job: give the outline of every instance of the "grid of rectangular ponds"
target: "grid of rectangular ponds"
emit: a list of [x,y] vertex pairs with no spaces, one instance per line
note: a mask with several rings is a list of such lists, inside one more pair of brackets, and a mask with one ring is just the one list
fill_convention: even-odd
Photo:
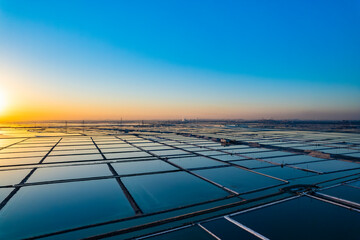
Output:
[[[342,236],[346,239],[358,239],[360,231],[353,223],[360,221],[360,164],[356,161],[337,158],[324,159],[293,151],[284,151],[247,144],[237,144],[225,146],[211,140],[170,133],[137,132],[123,133],[113,135],[96,132],[90,136],[64,133],[36,135],[17,130],[8,132],[0,141],[0,239],[42,238],[47,239],[111,238],[118,239],[136,238],[163,239],[242,239],[335,239],[334,236]],[[298,146],[301,138],[302,146],[319,144],[327,149],[337,149],[343,141],[355,149],[359,149],[360,137],[354,134],[342,134],[287,131],[269,133],[261,132],[263,136],[256,141],[273,146],[282,145]],[[218,137],[240,140],[246,143],[253,143],[256,137],[234,132],[230,133],[224,130]],[[336,152],[346,156],[349,152]],[[206,132],[201,135],[213,136]],[[310,144],[303,139],[312,140]],[[323,230],[318,228],[326,226]]]
[[[219,128],[213,133],[207,133],[204,135],[208,136],[232,139],[243,141],[260,143],[260,144],[300,150],[309,150],[307,151],[315,150],[328,154],[341,155],[348,157],[360,158],[360,142],[358,134],[349,133],[329,132],[305,131],[274,130],[267,129],[265,130],[260,129],[252,130],[241,128]],[[192,133],[197,134],[198,132],[193,130]],[[205,134],[202,131],[201,134]]]

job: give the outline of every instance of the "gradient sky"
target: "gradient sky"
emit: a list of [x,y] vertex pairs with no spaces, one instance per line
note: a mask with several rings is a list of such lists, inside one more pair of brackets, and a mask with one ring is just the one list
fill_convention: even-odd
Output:
[[360,119],[360,0],[337,1],[329,0],[261,1],[257,0],[237,1],[155,1],[66,1],[36,0],[30,1],[0,0],[0,91],[6,100],[6,109],[0,112],[0,120],[34,120],[131,119],[227,118],[241,118],[246,119],[265,118],[282,119],[287,118],[310,119]]

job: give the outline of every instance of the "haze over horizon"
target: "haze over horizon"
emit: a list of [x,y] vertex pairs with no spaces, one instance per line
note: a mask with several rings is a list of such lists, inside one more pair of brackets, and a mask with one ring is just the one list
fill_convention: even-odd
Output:
[[83,120],[132,120],[197,118],[202,119],[263,119],[360,120],[360,2],[355,0],[344,1],[240,1],[133,1],[129,2],[105,1],[98,2],[80,1],[10,1],[0,0],[0,121]]

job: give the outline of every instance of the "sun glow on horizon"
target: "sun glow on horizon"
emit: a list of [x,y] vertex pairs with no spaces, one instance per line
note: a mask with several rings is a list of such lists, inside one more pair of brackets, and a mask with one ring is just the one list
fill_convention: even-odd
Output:
[[4,93],[1,89],[0,91],[0,114],[4,114],[3,113],[5,109],[7,104],[6,103],[6,98]]

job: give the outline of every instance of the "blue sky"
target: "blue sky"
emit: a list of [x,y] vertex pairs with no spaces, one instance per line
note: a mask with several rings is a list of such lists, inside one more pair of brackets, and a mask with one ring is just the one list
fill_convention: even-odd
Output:
[[[33,107],[44,112],[56,106],[63,110],[54,116],[70,118],[99,118],[115,119],[121,117],[132,119],[139,118],[147,119],[192,117],[207,118],[293,118],[316,119],[360,119],[360,1],[345,1],[142,1],[0,1],[0,86],[9,96],[9,105],[16,109]],[[73,112],[89,104],[99,108],[99,115],[83,112],[74,116]]]

